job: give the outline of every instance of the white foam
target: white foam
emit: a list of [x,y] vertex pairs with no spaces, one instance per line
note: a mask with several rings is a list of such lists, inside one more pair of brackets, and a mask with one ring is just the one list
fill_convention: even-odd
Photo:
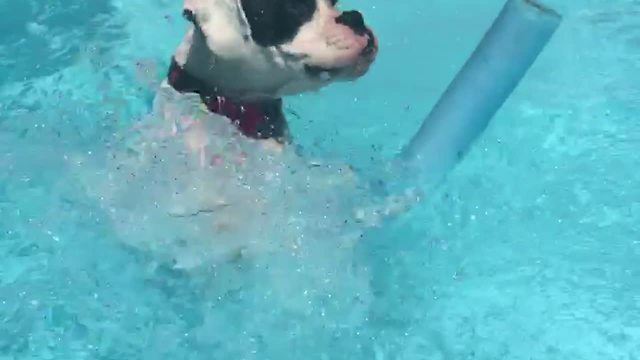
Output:
[[[265,142],[248,139],[240,135],[227,119],[207,112],[196,97],[180,95],[164,87],[158,94],[153,111],[140,127],[122,136],[101,162],[80,157],[74,161],[86,189],[110,215],[113,224],[123,241],[181,269],[190,270],[233,263],[261,269],[266,288],[283,303],[293,308],[310,306],[310,302],[301,300],[313,293],[341,294],[356,297],[365,305],[369,297],[367,269],[354,266],[354,249],[366,228],[380,224],[378,219],[405,208],[390,209],[388,199],[376,198],[348,165],[310,161],[297,155],[292,147],[268,147]],[[354,315],[353,307],[341,307]]]

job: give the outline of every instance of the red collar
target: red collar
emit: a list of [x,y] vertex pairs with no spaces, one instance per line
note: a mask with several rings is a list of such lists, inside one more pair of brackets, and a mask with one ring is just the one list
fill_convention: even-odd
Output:
[[283,136],[284,128],[281,123],[284,119],[280,119],[280,112],[281,100],[275,100],[270,102],[260,103],[237,102],[227,97],[219,95],[216,91],[208,86],[203,82],[188,73],[173,59],[172,59],[168,75],[168,82],[177,92],[191,92],[199,94],[206,107],[212,112],[229,118],[238,129],[246,136],[253,138],[279,138]]

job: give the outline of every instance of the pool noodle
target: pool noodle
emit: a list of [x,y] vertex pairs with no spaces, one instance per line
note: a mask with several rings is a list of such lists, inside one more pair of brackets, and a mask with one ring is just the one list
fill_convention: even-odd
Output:
[[420,172],[421,181],[439,182],[462,158],[472,144],[488,126],[489,122],[515,88],[551,38],[561,21],[561,16],[555,11],[532,0],[508,0],[498,16],[470,57],[456,76],[410,142],[399,155],[398,159],[403,169]]

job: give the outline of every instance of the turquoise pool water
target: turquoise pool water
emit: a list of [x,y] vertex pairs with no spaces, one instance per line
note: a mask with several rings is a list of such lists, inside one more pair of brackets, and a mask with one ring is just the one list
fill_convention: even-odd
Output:
[[[300,171],[263,187],[271,196],[272,216],[255,228],[249,227],[241,240],[286,237],[293,228],[300,251],[277,250],[245,261],[226,263],[185,255],[184,259],[201,261],[200,266],[175,270],[158,248],[130,240],[189,228],[160,223],[149,204],[164,187],[136,185],[123,202],[95,189],[110,164],[101,159],[107,150],[117,146],[112,137],[147,119],[156,85],[184,28],[178,1],[158,0],[72,2],[59,0],[0,2],[0,296],[0,359],[634,359],[640,356],[640,159],[637,155],[640,133],[639,4],[635,1],[574,0],[551,2],[566,18],[545,52],[465,160],[438,190],[427,194],[423,202],[379,227],[338,226],[353,204],[375,198],[356,187],[329,187],[323,191],[275,196],[282,187],[310,176],[325,180],[288,156],[286,165]],[[366,79],[287,100],[292,130],[306,157],[370,168],[394,154],[412,134],[501,7],[502,1],[406,1],[401,4],[379,1],[345,0],[345,4],[364,8],[381,39],[381,56]],[[115,208],[127,215],[149,215],[145,228],[124,227],[110,211]],[[354,247],[346,247],[341,239],[355,231]],[[324,212],[322,208],[329,197],[338,204]],[[101,189],[123,190],[110,182]],[[102,196],[116,205],[100,205]],[[226,234],[219,239],[239,240]]]

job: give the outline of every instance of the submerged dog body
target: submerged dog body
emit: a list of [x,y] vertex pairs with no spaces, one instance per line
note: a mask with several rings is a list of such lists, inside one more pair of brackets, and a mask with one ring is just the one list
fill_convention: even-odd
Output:
[[245,135],[253,138],[274,139],[284,142],[289,138],[287,124],[282,111],[282,97],[317,90],[333,82],[354,80],[365,74],[377,55],[377,40],[358,11],[339,11],[334,0],[185,0],[183,15],[192,24],[174,54],[167,83],[179,92],[198,93],[210,111],[229,117]]

